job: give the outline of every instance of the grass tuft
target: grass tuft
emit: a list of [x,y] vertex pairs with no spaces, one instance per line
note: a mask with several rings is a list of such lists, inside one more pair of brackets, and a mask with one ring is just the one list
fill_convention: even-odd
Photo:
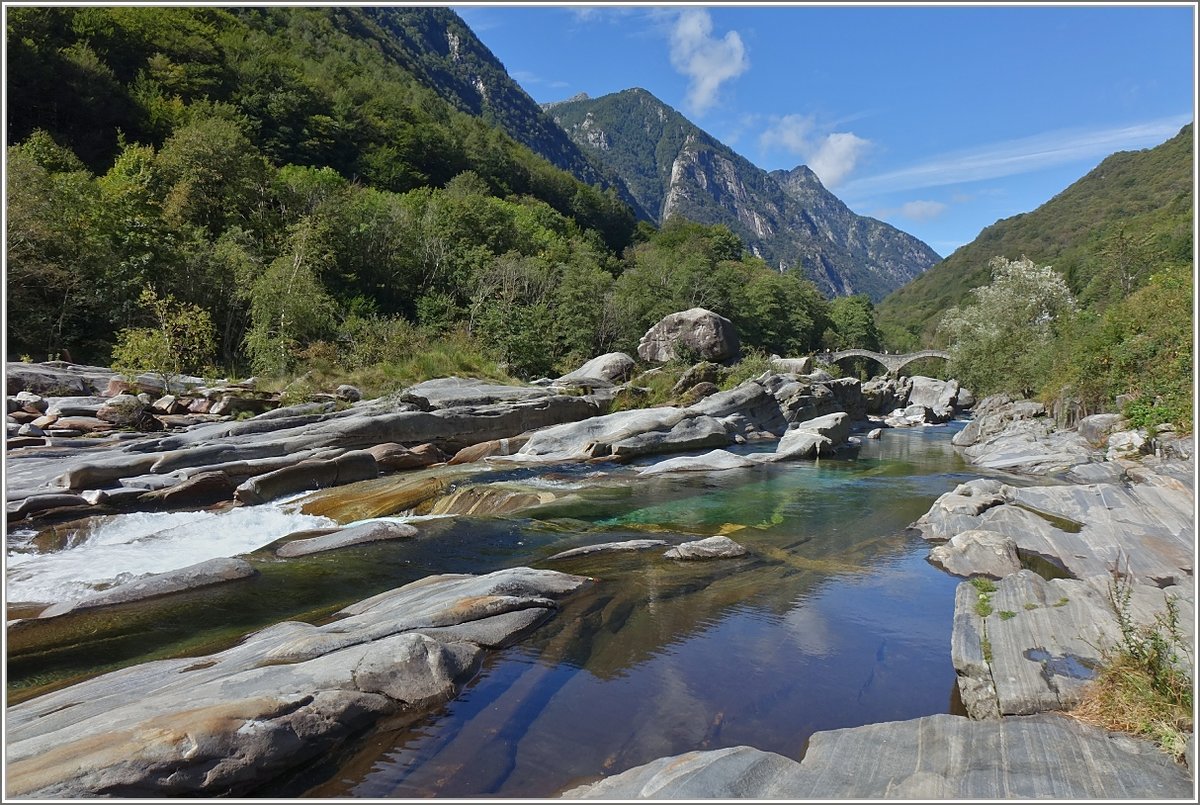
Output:
[[1178,603],[1174,597],[1167,596],[1164,610],[1149,624],[1134,624],[1131,612],[1132,583],[1127,575],[1115,570],[1109,588],[1109,598],[1121,632],[1119,644],[1102,649],[1104,663],[1093,682],[1085,688],[1082,699],[1070,714],[1081,721],[1111,730],[1137,734],[1152,740],[1176,759],[1181,758],[1193,727],[1192,659],[1180,627]]

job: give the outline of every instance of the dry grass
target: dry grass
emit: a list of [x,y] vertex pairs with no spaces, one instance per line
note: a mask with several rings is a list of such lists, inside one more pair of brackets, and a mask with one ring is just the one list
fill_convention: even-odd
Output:
[[1121,633],[1119,645],[1103,650],[1105,662],[1093,682],[1085,688],[1082,699],[1070,714],[1081,721],[1110,730],[1141,735],[1154,741],[1165,751],[1177,759],[1184,753],[1189,735],[1193,729],[1192,659],[1180,627],[1178,603],[1172,598],[1167,598],[1164,612],[1159,613],[1151,624],[1134,624],[1131,614],[1132,583],[1127,575],[1115,571],[1109,589],[1110,599]]

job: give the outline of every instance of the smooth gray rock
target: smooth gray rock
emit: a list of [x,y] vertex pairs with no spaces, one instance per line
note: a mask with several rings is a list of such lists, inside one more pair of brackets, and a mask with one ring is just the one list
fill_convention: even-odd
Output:
[[51,394],[60,395],[65,391],[71,394],[99,394],[104,392],[116,372],[108,368],[82,365],[59,361],[38,363],[6,362],[5,373],[7,394],[13,395],[23,391],[45,395]]
[[88,501],[80,495],[65,493],[50,493],[29,496],[22,499],[19,503],[6,505],[6,513],[9,519],[18,520],[39,511],[68,506],[87,505]]
[[[483,635],[495,646],[553,615],[558,601],[588,583],[587,579],[546,570],[516,568],[480,576],[448,575],[430,577],[372,597],[339,612],[337,619],[323,626],[286,621],[253,634],[228,650],[203,657],[156,661],[113,672],[10,707],[7,714],[6,796],[26,798],[139,797],[238,795],[336,748],[386,716],[393,727],[410,723],[453,696],[475,674],[484,650],[468,636]],[[497,624],[521,631],[503,635]]]
[[474,379],[451,377],[430,380],[414,385],[403,392],[400,399],[417,405],[426,411],[441,409],[491,405],[499,403],[539,399],[556,395],[555,391],[545,388],[533,386],[511,386],[491,383]]
[[658,547],[667,544],[665,540],[651,539],[640,539],[606,543],[582,547],[563,551],[547,557],[546,561],[555,561],[600,553],[635,551]]
[[611,454],[620,458],[630,458],[646,455],[694,450],[727,445],[734,441],[721,422],[709,416],[693,416],[683,418],[666,431],[650,431],[631,435],[611,442],[609,448]]
[[150,491],[139,497],[139,507],[152,508],[182,508],[199,507],[233,499],[237,485],[222,471],[208,471],[198,473],[177,484],[158,490]]
[[835,446],[829,438],[813,431],[797,428],[786,432],[780,440],[773,455],[778,460],[792,460],[812,458],[818,455],[829,455],[835,452]]
[[1009,537],[992,531],[968,530],[955,535],[947,543],[933,547],[929,555],[929,561],[952,574],[965,577],[978,576],[1000,579],[1021,569],[1021,565],[1014,541]]
[[636,364],[633,358],[623,352],[611,352],[592,358],[577,369],[558,378],[558,382],[565,382],[592,379],[604,380],[614,382],[627,380],[631,374]]
[[991,479],[975,479],[960,485],[950,492],[944,494],[937,499],[926,514],[913,523],[911,527],[919,529],[926,540],[948,540],[958,533],[980,527],[977,515],[990,508],[1003,504],[1006,499],[1001,493],[1004,487],[1001,482]]
[[1014,421],[1039,418],[1047,415],[1043,403],[1027,400],[1013,400],[1007,394],[987,396],[973,408],[973,417],[963,429],[952,438],[952,443],[957,446],[967,447],[973,445],[982,439],[996,435]]
[[363,396],[361,391],[357,388],[348,384],[343,384],[336,387],[334,394],[338,399],[352,403],[360,401]]
[[384,521],[364,523],[335,531],[321,536],[290,541],[280,546],[275,552],[276,556],[287,558],[309,555],[354,545],[380,541],[412,538],[418,533],[416,528],[411,525]]
[[[1026,569],[995,582],[996,592],[984,593],[968,581],[957,587],[951,654],[963,703],[973,718],[990,718],[1068,709],[1079,701],[1081,690],[1103,661],[1103,652],[1120,644],[1121,636],[1106,577],[1095,577],[1085,581],[1070,579],[1046,580]],[[1190,646],[1194,629],[1194,598],[1190,589],[1179,586],[1164,589],[1151,585],[1133,585],[1130,612],[1134,624],[1151,624],[1156,614],[1164,612],[1166,595],[1178,600],[1185,643]],[[976,610],[982,595],[987,599],[986,617]]]
[[1013,539],[1020,552],[1045,557],[1077,578],[1106,575],[1117,565],[1141,582],[1160,585],[1190,583],[1194,561],[1194,491],[1186,484],[1135,484],[1128,486],[1101,484],[1013,487],[982,479],[966,483],[939,498],[925,515],[913,524],[928,540],[945,540],[964,530],[980,529],[997,532]]
[[725,536],[712,536],[704,539],[682,543],[670,549],[662,555],[666,558],[684,560],[699,560],[729,558],[734,558],[746,554],[746,548]]
[[881,439],[883,428],[874,428],[869,430],[866,435],[868,439],[876,440]]
[[737,333],[731,321],[713,312],[698,307],[670,314],[651,327],[640,341],[637,350],[638,354],[643,360],[664,363],[673,359],[684,350],[704,360],[724,362],[737,357],[740,349]]
[[77,611],[137,601],[183,591],[256,576],[259,572],[243,559],[222,557],[205,561],[176,570],[142,577],[77,600],[57,603],[39,613],[39,619],[54,617]]
[[989,468],[1038,475],[1043,474],[1064,473],[1077,465],[1100,459],[1100,455],[1076,432],[1058,430],[1052,420],[1042,417],[1037,419],[1013,421],[997,434],[983,438],[964,450],[964,455],[974,464]]
[[614,801],[636,799],[675,799],[696,801],[707,799],[789,799],[802,785],[800,764],[775,753],[763,752],[746,745],[704,752],[697,751],[659,759],[594,783],[569,790],[562,794],[563,798],[600,799]]
[[744,746],[685,754],[658,760],[564,793],[563,798],[627,799],[776,799],[824,801],[838,799],[974,800],[1035,799],[1167,799],[1191,797],[1192,784],[1185,770],[1148,742],[1102,730],[1058,715],[1042,715],[981,722],[945,713],[916,719],[813,733],[802,762]]
[[929,410],[929,422],[945,422],[952,418],[956,407],[959,388],[958,382],[954,379],[943,381],[918,375],[910,378],[910,388],[907,402],[909,406],[919,405]]
[[46,398],[47,408],[45,414],[61,417],[96,417],[97,413],[107,404],[109,398],[98,396],[75,396],[73,397],[54,397]]
[[[724,428],[711,417],[703,417],[693,411],[672,407],[660,407],[619,412],[546,428],[533,433],[528,441],[516,454],[517,458],[552,460],[574,459],[612,454],[614,444],[624,443],[630,451],[642,446],[644,452],[656,452],[650,449],[656,442],[663,443],[680,424],[690,419],[703,419],[702,428],[691,435],[699,436],[701,442],[688,447],[689,441],[684,437],[689,429],[687,425],[677,434],[680,438],[671,440],[673,449],[680,450],[717,446],[708,442],[718,430],[723,436]],[[671,448],[665,447],[658,452],[666,452]]]
[[638,470],[639,475],[655,475],[676,472],[707,472],[747,468],[757,466],[758,462],[720,449],[716,449],[698,456],[685,456],[661,461]]

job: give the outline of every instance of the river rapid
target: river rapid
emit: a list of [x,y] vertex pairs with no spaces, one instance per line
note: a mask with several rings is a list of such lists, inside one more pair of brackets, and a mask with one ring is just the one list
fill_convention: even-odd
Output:
[[[347,604],[434,573],[481,573],[526,564],[594,577],[598,582],[517,645],[493,653],[460,696],[405,730],[382,728],[342,752],[257,792],[265,797],[543,797],[665,755],[745,744],[799,759],[812,732],[958,711],[949,649],[956,578],[927,563],[928,543],[907,529],[940,494],[981,473],[966,466],[949,442],[960,423],[889,431],[831,459],[762,465],[750,469],[640,477],[635,466],[592,464],[502,468],[471,480],[553,492],[556,502],[502,517],[415,517],[420,535],[411,541],[365,545],[281,562],[265,547],[286,533],[327,524],[286,502],[194,514],[120,515],[75,534],[9,534],[8,601],[35,600],[39,589],[77,590],[218,555],[246,554],[261,572],[255,579],[66,618],[9,636],[8,692],[11,702],[136,661],[218,651],[254,630],[285,619],[319,622]],[[741,558],[693,562],[667,561],[659,550],[546,560],[561,550],[603,542],[659,537],[671,543],[724,533],[748,549]]]

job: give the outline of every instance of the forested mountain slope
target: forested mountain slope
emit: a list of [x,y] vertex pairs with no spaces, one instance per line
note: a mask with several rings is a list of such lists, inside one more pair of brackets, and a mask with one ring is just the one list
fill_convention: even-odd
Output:
[[988,261],[997,255],[1015,260],[1024,255],[1040,265],[1051,264],[1067,281],[1070,287],[1086,304],[1103,291],[1099,282],[1088,292],[1097,275],[1112,265],[1102,255],[1113,236],[1123,231],[1130,241],[1144,241],[1146,247],[1186,262],[1191,261],[1193,213],[1193,126],[1189,124],[1170,140],[1152,149],[1112,154],[1088,174],[1033,211],[996,222],[929,271],[888,296],[877,308],[880,328],[896,348],[932,343],[939,318],[946,310],[967,300],[969,290],[989,283]]

